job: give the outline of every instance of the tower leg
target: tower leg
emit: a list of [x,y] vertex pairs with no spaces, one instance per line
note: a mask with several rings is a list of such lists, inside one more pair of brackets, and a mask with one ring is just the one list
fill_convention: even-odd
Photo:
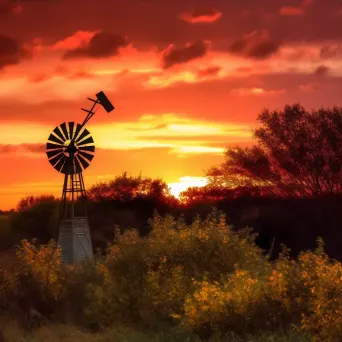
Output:
[[[86,194],[83,180],[82,173],[71,175],[65,175],[61,206],[60,208],[59,229],[58,239],[57,243],[62,252],[61,255],[61,262],[64,263],[72,264],[93,256],[93,250],[90,233],[89,225],[86,212]],[[80,194],[82,198],[78,198]]]

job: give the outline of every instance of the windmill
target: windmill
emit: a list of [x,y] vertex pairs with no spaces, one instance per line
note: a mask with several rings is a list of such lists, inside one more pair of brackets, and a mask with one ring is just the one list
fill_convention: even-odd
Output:
[[49,136],[46,147],[48,159],[52,166],[59,172],[64,174],[64,182],[58,222],[58,236],[57,243],[61,250],[61,261],[64,263],[75,263],[93,255],[93,251],[86,209],[86,192],[82,173],[90,164],[94,156],[95,148],[94,141],[90,133],[85,127],[85,125],[95,113],[94,109],[97,104],[101,104],[108,113],[112,111],[114,107],[102,91],[96,94],[97,100],[87,99],[93,102],[91,110],[81,109],[88,113],[82,124],[77,124],[73,122],[65,122],[56,127]]

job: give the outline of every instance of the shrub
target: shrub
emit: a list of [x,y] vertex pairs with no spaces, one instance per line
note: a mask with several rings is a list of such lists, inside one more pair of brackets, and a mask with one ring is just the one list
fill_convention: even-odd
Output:
[[197,217],[191,225],[186,225],[182,218],[177,221],[171,216],[162,217],[156,214],[150,222],[151,232],[147,238],[141,238],[135,231],[129,231],[117,236],[115,243],[109,247],[107,257],[108,268],[113,277],[113,282],[122,289],[115,292],[116,303],[120,302],[118,292],[122,295],[121,302],[126,308],[120,307],[121,313],[127,312],[127,317],[134,318],[135,321],[152,322],[157,318],[169,322],[183,313],[183,306],[186,295],[194,289],[192,279],[201,280],[205,275],[208,279],[219,280],[222,274],[233,272],[236,267],[258,270],[267,267],[267,261],[263,258],[261,250],[254,243],[255,236],[248,229],[235,233],[228,227],[222,214],[214,211],[203,222]]
[[287,331],[293,325],[298,326],[302,333],[314,334],[317,341],[339,341],[342,335],[342,320],[339,315],[342,310],[342,265],[326,256],[322,240],[318,241],[318,248],[314,251],[301,252],[297,260],[289,259],[289,250],[284,247],[277,261],[269,262],[255,243],[255,236],[249,228],[234,233],[227,224],[223,215],[215,210],[203,221],[197,217],[187,226],[182,218],[176,220],[170,216],[162,217],[157,214],[150,220],[151,234],[143,238],[134,230],[116,231],[113,243],[109,245],[105,256],[98,255],[77,265],[67,266],[60,264],[60,253],[54,240],[42,246],[24,239],[17,248],[15,255],[9,264],[0,263],[0,309],[18,317],[26,314],[33,308],[46,317],[92,329],[99,329],[121,324],[152,329],[181,323],[182,328],[189,329],[203,337],[219,334],[234,333],[241,336],[250,333],[255,334],[259,331],[274,331],[280,327]]

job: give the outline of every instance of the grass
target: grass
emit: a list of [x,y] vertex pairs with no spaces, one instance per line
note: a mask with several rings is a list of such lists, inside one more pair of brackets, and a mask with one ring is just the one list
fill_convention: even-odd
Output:
[[[3,334],[3,340],[0,340],[6,342],[73,342],[77,341],[88,342],[205,342],[196,335],[186,331],[179,327],[165,328],[157,332],[145,332],[133,330],[132,328],[121,326],[98,333],[91,333],[72,326],[56,324],[51,323],[45,326],[39,328],[30,333],[23,331],[15,322],[2,319],[0,322],[0,328]],[[308,342],[313,340],[307,335],[306,335],[295,329],[289,333],[285,333],[281,331],[274,333],[262,333],[254,336],[248,335],[245,337],[239,337],[234,334],[229,334],[223,337],[217,336],[212,338],[207,342]]]

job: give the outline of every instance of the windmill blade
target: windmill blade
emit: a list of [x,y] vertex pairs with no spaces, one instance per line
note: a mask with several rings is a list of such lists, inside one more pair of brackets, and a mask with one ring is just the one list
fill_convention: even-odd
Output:
[[66,156],[62,153],[60,153],[54,157],[50,159],[49,160],[50,164],[51,163],[54,167],[58,161],[62,158]]
[[74,122],[69,122],[68,125],[69,127],[69,131],[70,139],[72,139],[74,134]]
[[66,139],[65,138],[61,132],[59,127],[58,126],[53,130],[53,134],[54,132],[63,142],[64,143]]
[[46,146],[47,151],[48,150],[53,149],[62,149],[62,146],[60,145],[58,145],[51,143],[48,142]]
[[69,138],[68,132],[67,129],[65,121],[64,124],[63,122],[60,126],[63,132],[66,139],[64,140],[68,140]]
[[49,159],[63,152],[63,150],[61,149],[58,150],[48,151],[46,153],[48,157],[48,159]]
[[79,145],[79,141],[80,141],[86,137],[86,136],[90,135],[90,132],[86,129],[84,129],[84,130],[80,136],[74,141]]
[[51,133],[49,137],[48,136],[48,140],[56,143],[59,145],[63,145],[64,141],[61,140]]
[[85,158],[90,162],[94,157],[94,155],[86,153],[87,152],[78,151],[78,155],[82,156],[81,157]]
[[78,155],[76,157],[78,161],[78,162],[82,164],[83,169],[85,169],[89,166],[89,162],[84,159]]
[[79,145],[78,146],[82,147],[82,145],[90,144],[94,143],[94,141],[92,137],[91,136],[81,142],[77,144]]
[[82,167],[81,169],[79,158],[78,160],[77,155],[74,160],[75,165],[75,169],[76,173],[81,173],[82,171]]
[[73,137],[73,138],[75,142],[81,130],[82,126],[79,124],[77,124],[74,136]]
[[54,166],[55,169],[60,172],[61,169],[66,161],[67,157],[64,155],[62,156],[65,156],[61,158]]
[[94,152],[95,150],[95,146],[79,146],[79,150],[82,151],[87,151]]

